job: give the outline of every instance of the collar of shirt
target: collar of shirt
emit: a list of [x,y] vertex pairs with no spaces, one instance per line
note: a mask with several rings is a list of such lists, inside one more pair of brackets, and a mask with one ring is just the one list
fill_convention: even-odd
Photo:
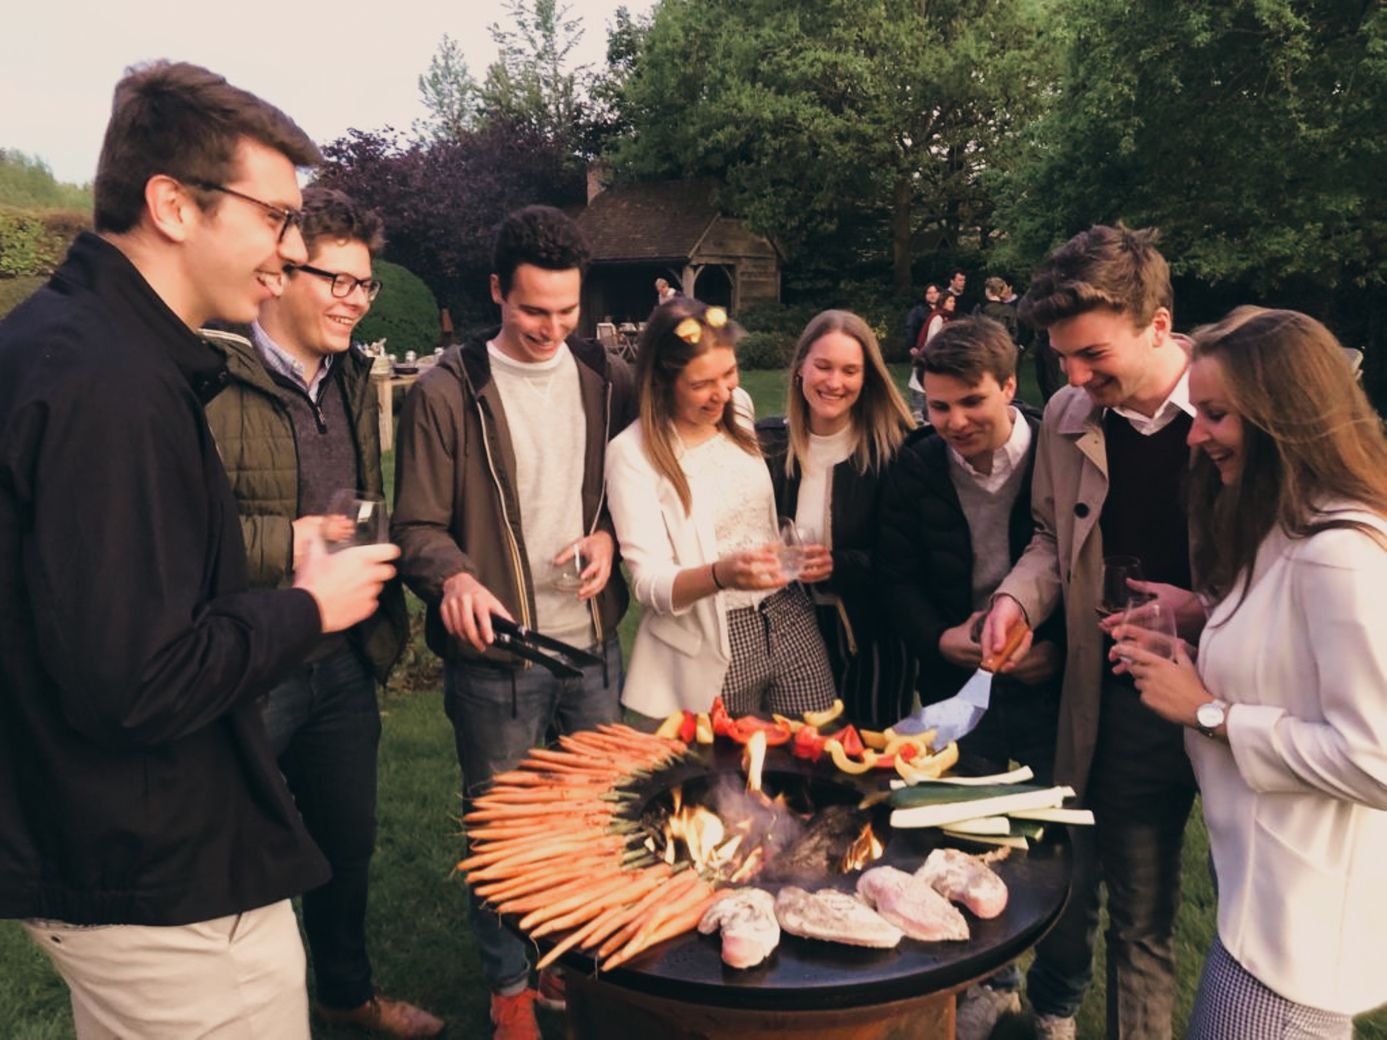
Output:
[[953,448],[949,448],[950,455],[977,484],[990,492],[995,491],[1002,486],[1015,470],[1023,465],[1031,444],[1032,434],[1029,423],[1013,405],[1008,411],[1012,421],[1011,434],[1003,446],[993,452],[991,473],[983,473],[977,470]]
[[288,353],[273,340],[257,322],[252,322],[251,329],[253,343],[270,371],[289,379],[305,391],[313,401],[317,402],[333,359],[331,354],[324,355],[315,378],[310,384],[305,377],[305,368],[301,362]]
[[1139,434],[1150,436],[1158,433],[1183,413],[1193,416],[1194,410],[1189,397],[1189,372],[1187,367],[1167,398],[1152,416],[1148,417],[1130,409],[1114,406],[1110,410],[1126,419]]

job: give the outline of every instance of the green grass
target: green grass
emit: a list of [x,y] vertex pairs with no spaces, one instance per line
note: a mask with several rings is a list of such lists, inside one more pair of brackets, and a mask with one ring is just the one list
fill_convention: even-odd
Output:
[[22,276],[20,277],[0,279],[0,316],[1,318],[44,284],[49,279],[39,276]]
[[[427,653],[416,630],[414,651],[382,700],[383,732],[380,759],[378,846],[372,865],[372,893],[368,925],[377,983],[387,993],[419,1003],[449,1020],[452,1037],[488,1037],[487,995],[468,927],[463,883],[450,872],[462,849],[456,817],[458,773],[450,728],[441,708],[437,662]],[[6,1036],[21,1040],[57,1040],[72,1035],[65,990],[41,954],[14,922],[0,922],[0,1017]],[[1214,897],[1208,869],[1206,832],[1196,807],[1187,830],[1184,860],[1184,901],[1176,927],[1180,971],[1175,1035],[1182,1035],[1204,954],[1212,938]],[[742,379],[762,416],[783,411],[784,372],[747,372]],[[1101,942],[1093,988],[1079,1016],[1079,1037],[1096,1039],[1104,1034],[1104,994]],[[1368,1040],[1387,1040],[1387,1011],[1360,1019],[1357,1035]],[[1023,1018],[1009,1018],[998,1024],[995,1040],[1025,1040],[1031,1034]],[[554,1040],[563,1034],[561,1018],[540,1013],[545,1036]],[[351,1035],[315,1024],[314,1036],[328,1040]],[[1022,395],[1035,402],[1034,385],[1023,368]],[[393,456],[385,459],[387,489],[393,485]],[[635,624],[634,610],[621,628],[628,640]],[[894,366],[893,374],[904,385],[904,366]],[[419,603],[411,601],[417,619]]]

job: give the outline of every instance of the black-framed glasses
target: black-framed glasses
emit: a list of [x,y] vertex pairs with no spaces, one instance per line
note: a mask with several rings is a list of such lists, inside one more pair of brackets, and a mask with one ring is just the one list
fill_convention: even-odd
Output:
[[303,211],[299,209],[291,209],[271,204],[239,191],[225,186],[207,182],[191,182],[196,186],[204,190],[219,192],[251,203],[263,209],[272,217],[281,222],[277,240],[282,241],[290,227],[302,227]]
[[364,289],[368,303],[376,298],[382,286],[380,280],[373,278],[361,279],[349,274],[333,272],[307,265],[286,265],[289,271],[301,271],[331,281],[331,295],[337,298],[348,298],[357,287]]

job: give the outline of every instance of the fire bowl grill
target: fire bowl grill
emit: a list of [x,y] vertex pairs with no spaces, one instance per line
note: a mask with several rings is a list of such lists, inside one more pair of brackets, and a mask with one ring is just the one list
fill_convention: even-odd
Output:
[[[972,980],[986,976],[1036,943],[1058,916],[1068,896],[1072,867],[1065,828],[1052,824],[1043,842],[991,865],[1008,886],[1009,900],[1003,915],[982,921],[964,909],[972,935],[967,942],[920,942],[906,937],[895,949],[878,950],[783,935],[777,949],[765,963],[752,969],[731,969],[720,960],[721,936],[691,932],[647,950],[627,964],[601,973],[599,981],[652,997],[685,1003],[755,1011],[821,1011],[883,1004],[954,990]],[[741,747],[721,739],[712,745],[695,746],[693,753],[634,787],[641,812],[664,799],[675,785],[704,786],[717,774],[741,775]],[[853,777],[839,772],[830,764],[803,762],[780,748],[770,748],[764,766],[765,786],[774,794],[786,779],[819,791],[829,784],[846,788],[842,802],[882,788],[890,776],[880,771]],[[927,829],[887,830],[885,854],[873,863],[914,871],[935,847],[969,847],[969,843]],[[560,960],[566,967],[589,976],[597,970],[592,957],[572,950]],[[802,887],[853,890],[859,873],[854,872]],[[747,882],[775,893],[784,884],[755,878]],[[545,951],[558,936],[539,940]]]

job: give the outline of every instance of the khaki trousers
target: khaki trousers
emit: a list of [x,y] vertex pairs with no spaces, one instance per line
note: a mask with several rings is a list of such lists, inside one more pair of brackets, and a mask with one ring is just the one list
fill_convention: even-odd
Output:
[[23,926],[50,958],[68,986],[78,1040],[189,1040],[205,1037],[221,1040],[309,1040],[305,955],[291,904],[285,900],[269,906],[209,921],[171,927],[123,925],[85,927],[50,921],[27,921]]

